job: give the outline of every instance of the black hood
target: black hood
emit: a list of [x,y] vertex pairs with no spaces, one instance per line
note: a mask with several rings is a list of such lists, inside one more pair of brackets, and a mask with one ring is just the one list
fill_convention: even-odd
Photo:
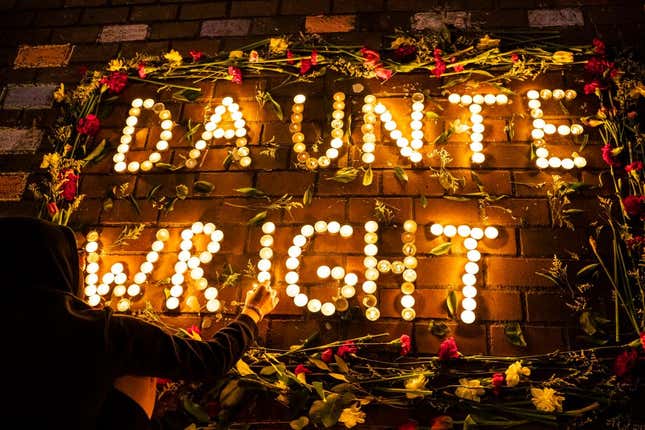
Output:
[[76,239],[72,230],[68,227],[55,224],[38,218],[18,217],[0,217],[0,238],[6,250],[0,258],[0,272],[3,278],[4,288],[15,289],[7,292],[21,293],[34,289],[51,289],[76,294],[80,287],[80,270]]

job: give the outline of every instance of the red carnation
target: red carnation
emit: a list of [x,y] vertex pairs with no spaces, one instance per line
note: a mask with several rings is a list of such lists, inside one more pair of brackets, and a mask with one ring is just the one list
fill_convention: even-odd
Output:
[[596,93],[597,90],[601,90],[607,88],[601,84],[599,80],[594,80],[584,85],[584,93],[587,95]]
[[171,380],[166,378],[162,378],[158,377],[156,379],[156,384],[159,385],[164,385],[173,381]]
[[344,358],[349,354],[354,354],[357,352],[357,348],[354,343],[353,341],[345,341],[337,350],[337,354],[340,358]]
[[318,61],[318,54],[316,50],[314,48],[311,53],[310,58],[311,63],[313,66],[317,65]]
[[321,354],[321,358],[324,362],[329,363],[333,361],[334,354],[332,349],[330,348],[326,348]]
[[390,79],[392,75],[392,71],[383,67],[378,66],[374,71],[376,76],[376,77],[385,81],[386,80]]
[[504,383],[504,374],[500,373],[494,373],[492,378],[493,392],[495,395],[499,395],[501,388]]
[[146,78],[147,75],[145,69],[145,64],[143,63],[139,63],[137,68],[139,77],[143,79]]
[[626,240],[626,244],[628,248],[632,249],[633,251],[637,251],[641,246],[645,244],[645,237],[643,236],[638,235]]
[[79,175],[76,174],[73,169],[69,169],[60,174],[64,179],[62,186],[62,196],[64,200],[70,202],[74,200],[77,194],[78,186]]
[[401,350],[400,352],[401,356],[406,356],[411,350],[411,339],[409,335],[404,334],[399,338],[401,345]]
[[188,333],[191,335],[195,334],[199,336],[201,335],[201,332],[199,328],[195,325],[191,325],[187,330],[186,328],[187,333]]
[[464,66],[460,64],[460,65],[455,66],[454,68],[455,72],[462,72],[464,70]]
[[643,168],[643,164],[641,161],[637,161],[629,164],[624,168],[626,172],[636,171],[644,169]]
[[107,86],[110,92],[116,94],[122,92],[126,85],[128,80],[128,76],[126,72],[114,71],[109,76],[105,76],[101,78],[100,83]]
[[585,70],[593,74],[601,75],[606,71],[614,68],[614,63],[598,57],[591,57],[587,62],[585,66]]
[[57,202],[49,202],[47,205],[47,210],[50,215],[51,216],[52,216],[56,215],[59,211],[58,207],[56,203]]
[[601,148],[602,156],[603,159],[607,165],[612,166],[620,166],[620,162],[614,158],[611,145],[607,144]]
[[365,64],[366,64],[373,67],[377,65],[380,61],[380,54],[377,52],[364,47],[360,50],[360,52],[364,59]]
[[300,75],[304,75],[311,70],[312,66],[312,64],[311,60],[307,59],[303,59],[300,63]]
[[449,337],[442,342],[439,349],[438,354],[440,360],[445,360],[457,358],[459,357],[459,353],[457,345],[453,337]]
[[203,52],[196,50],[190,50],[189,53],[195,63],[201,60],[203,56]]
[[402,45],[397,48],[393,51],[393,56],[400,61],[411,61],[413,56],[416,56],[417,48],[412,45]]
[[618,378],[622,378],[626,376],[635,366],[638,355],[637,350],[633,348],[627,351],[624,351],[616,357],[614,364],[614,373]]
[[640,196],[630,195],[622,199],[622,202],[626,212],[630,217],[639,217],[644,213],[645,209],[645,196]]
[[605,55],[605,43],[599,39],[598,38],[594,38],[592,42],[594,54],[595,53],[599,55]]
[[320,354],[320,358],[326,363],[331,363],[334,359],[334,350],[330,348],[328,348],[321,353],[323,354]]
[[228,69],[228,73],[231,77],[231,82],[237,84],[241,84],[243,79],[242,78],[242,71],[238,68],[233,66],[229,66]]
[[287,60],[287,64],[292,65],[295,63],[295,60],[292,60],[293,56],[294,57],[293,53],[289,50],[288,49],[286,54]]
[[435,48],[434,50],[434,54],[435,66],[432,70],[432,74],[434,74],[434,76],[438,78],[442,76],[442,75],[446,70],[446,64],[442,58],[441,57],[442,52],[440,48]]
[[640,335],[641,344],[644,350],[645,350],[645,332],[641,332]]
[[511,56],[511,61],[514,62],[514,63],[519,61],[520,59],[519,55],[516,53],[512,53]]
[[98,131],[100,127],[100,122],[98,118],[95,114],[88,114],[87,116],[78,120],[77,127],[77,132],[85,135],[94,136]]
[[397,430],[417,430],[418,428],[417,422],[416,421],[408,420],[408,421],[402,424],[397,427]]
[[302,373],[307,374],[309,374],[313,372],[308,368],[302,364],[298,364],[293,372],[297,375]]

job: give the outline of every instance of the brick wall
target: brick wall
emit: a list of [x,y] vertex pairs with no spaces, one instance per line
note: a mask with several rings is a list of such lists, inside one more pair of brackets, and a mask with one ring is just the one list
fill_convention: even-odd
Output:
[[[436,179],[428,176],[428,164],[413,167],[397,156],[395,144],[386,140],[376,153],[373,184],[365,188],[358,180],[347,185],[328,180],[334,169],[310,173],[294,170],[289,131],[270,111],[260,110],[254,100],[256,84],[272,89],[280,80],[262,77],[246,79],[241,87],[225,82],[203,87],[217,102],[225,95],[235,96],[247,118],[254,168],[223,168],[227,147],[212,147],[199,168],[189,171],[127,175],[113,173],[111,155],[85,171],[80,188],[88,197],[72,222],[80,234],[97,227],[108,244],[125,225],[144,223],[150,228],[126,249],[105,255],[103,266],[122,260],[134,269],[141,261],[157,227],[169,227],[174,234],[197,219],[214,222],[224,231],[225,240],[212,265],[220,269],[225,262],[242,271],[249,258],[256,263],[261,228],[246,225],[246,220],[258,212],[224,205],[257,203],[234,189],[255,186],[274,198],[289,192],[298,201],[311,183],[316,191],[311,205],[288,214],[271,213],[269,219],[277,224],[275,278],[280,278],[288,244],[300,225],[322,219],[351,223],[358,234],[345,244],[318,239],[304,259],[303,278],[315,279],[315,267],[325,261],[362,272],[362,224],[372,217],[375,198],[394,208],[396,228],[384,228],[380,244],[380,256],[399,256],[402,221],[413,217],[422,228],[436,222],[443,223],[499,226],[499,240],[482,242],[482,259],[476,324],[468,325],[449,320],[445,302],[448,291],[459,288],[465,257],[459,240],[449,256],[434,257],[428,252],[441,241],[420,229],[416,239],[420,261],[415,322],[401,322],[396,278],[385,276],[380,293],[381,320],[368,324],[359,312],[352,318],[324,318],[301,311],[284,295],[275,313],[262,324],[261,342],[276,347],[297,343],[316,330],[329,339],[387,331],[394,335],[413,334],[417,353],[434,353],[441,339],[427,331],[430,319],[446,320],[464,353],[515,354],[546,352],[571,346],[570,316],[553,285],[534,273],[549,266],[553,253],[570,259],[575,253],[583,258],[569,263],[572,271],[586,263],[586,230],[594,215],[596,189],[574,197],[574,206],[588,211],[574,217],[575,231],[553,227],[547,195],[552,171],[538,171],[528,157],[530,125],[524,100],[513,96],[509,105],[496,107],[484,116],[486,164],[475,169],[487,193],[509,197],[489,204],[448,200]],[[509,1],[317,0],[188,1],[172,0],[6,0],[0,4],[0,70],[4,99],[0,116],[0,214],[34,213],[34,203],[24,187],[48,148],[41,142],[43,131],[52,124],[57,112],[51,109],[51,92],[60,82],[75,84],[80,66],[99,67],[118,54],[129,56],[137,52],[162,53],[174,48],[185,54],[190,48],[214,53],[283,33],[324,32],[329,40],[378,47],[395,28],[431,29],[438,17],[458,25],[475,25],[492,29],[558,27],[566,43],[587,43],[596,35],[611,44],[632,45],[642,40],[643,16],[641,1]],[[383,98],[397,118],[404,116],[413,90],[426,90],[444,110],[440,120],[425,122],[429,141],[457,118],[466,119],[466,110],[449,105],[436,80],[423,75],[396,76],[387,83],[363,82],[367,90],[357,95],[349,83],[337,82],[331,75],[313,84],[288,87],[272,93],[288,112],[294,93],[308,94],[304,129],[329,131],[325,101],[335,91],[346,91],[353,114],[359,116],[363,96],[369,92]],[[159,214],[144,197],[155,184],[192,186],[194,180],[207,180],[216,186],[209,196],[192,195],[167,214]],[[479,190],[472,176],[465,135],[454,134],[444,146],[454,158],[448,169],[466,181],[458,196]],[[100,136],[118,141],[130,100],[155,91],[135,83],[122,94],[111,115],[104,121]],[[574,88],[581,94],[582,75],[573,72],[550,74],[534,82],[514,83],[511,87],[520,95],[530,88]],[[587,168],[562,174],[566,180],[597,184],[596,174],[602,168],[597,137],[591,133]],[[109,212],[101,205],[109,187],[129,181],[142,208],[139,215],[126,200],[117,200]],[[207,100],[184,104],[163,99],[177,121],[202,121]],[[545,112],[558,123],[572,121],[593,110],[593,101],[580,96],[564,116],[558,106],[545,107]],[[504,323],[520,321],[528,348],[511,346],[504,333]],[[153,123],[136,132],[140,150],[130,153],[145,159],[155,132]],[[238,288],[224,289],[219,297],[229,303],[226,314],[235,313],[231,301],[240,300],[249,282],[245,279]],[[274,137],[281,145],[274,160],[259,155],[258,144]],[[171,273],[174,255],[163,255],[155,276],[160,278]],[[200,323],[200,316],[186,314],[169,318],[177,325]],[[145,296],[161,308],[160,289],[148,288]],[[395,177],[393,166],[405,167],[409,180],[404,185]],[[512,141],[507,138],[504,127],[513,118],[517,126]],[[176,143],[170,150],[175,160],[187,149]],[[573,143],[553,149],[564,154],[578,148]],[[311,293],[323,297],[331,288],[316,288]],[[426,195],[429,204],[422,205],[420,195]],[[346,155],[339,165],[348,165]]]

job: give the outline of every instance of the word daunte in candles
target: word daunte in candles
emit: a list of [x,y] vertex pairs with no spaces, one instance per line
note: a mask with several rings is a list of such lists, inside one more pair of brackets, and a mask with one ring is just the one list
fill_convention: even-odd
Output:
[[583,125],[575,123],[570,126],[565,124],[557,126],[551,123],[547,123],[543,118],[544,114],[541,108],[541,100],[574,100],[577,95],[576,91],[570,89],[566,90],[558,89],[551,90],[547,89],[542,89],[541,91],[533,90],[529,90],[526,94],[530,111],[531,118],[533,118],[531,135],[535,149],[536,161],[536,166],[541,169],[552,168],[562,168],[566,170],[585,167],[587,163],[586,159],[575,152],[571,153],[571,158],[560,158],[556,156],[549,157],[550,153],[546,146],[545,136],[558,134],[563,137],[583,134]]
[[288,257],[285,263],[287,270],[285,277],[287,295],[293,298],[294,304],[299,307],[306,307],[312,313],[320,312],[327,317],[332,315],[337,311],[346,311],[349,306],[347,300],[356,294],[355,286],[358,281],[357,275],[346,271],[340,266],[330,267],[326,265],[319,266],[316,271],[318,278],[325,280],[332,278],[338,285],[337,295],[329,301],[322,302],[316,298],[310,298],[299,285],[300,277],[298,270],[301,265],[300,259],[304,249],[313,240],[314,235],[328,233],[333,236],[338,234],[343,238],[350,238],[353,234],[353,228],[349,225],[342,225],[336,221],[325,222],[321,220],[312,225],[305,225],[301,228],[301,232],[293,237],[292,245],[288,249]]
[[390,135],[390,137],[400,149],[400,154],[414,163],[418,163],[422,161],[422,155],[420,151],[424,144],[423,120],[424,112],[424,95],[421,93],[414,93],[411,98],[412,106],[410,126],[412,130],[410,139],[404,137],[392,115],[385,105],[377,101],[377,98],[373,95],[367,95],[364,99],[364,103],[362,107],[363,117],[364,123],[361,129],[363,135],[362,154],[361,158],[363,162],[369,165],[375,161],[376,127],[377,118],[382,122],[385,129]]
[[504,94],[485,94],[487,95],[476,94],[473,96],[467,94],[461,95],[452,92],[447,99],[452,104],[459,104],[467,106],[471,114],[470,119],[471,124],[470,131],[470,143],[469,147],[472,152],[471,161],[476,164],[482,164],[485,160],[485,156],[483,152],[483,134],[485,127],[483,123],[482,106],[487,105],[491,106],[496,104],[500,105],[504,105],[508,103],[508,97]]
[[305,141],[305,136],[302,130],[302,122],[304,118],[304,108],[306,97],[301,94],[295,96],[293,100],[291,119],[289,129],[292,134],[293,149],[297,156],[297,161],[302,164],[309,170],[314,170],[319,167],[324,168],[329,167],[333,160],[337,159],[339,155],[339,151],[343,145],[344,126],[345,108],[345,93],[338,92],[333,95],[333,108],[331,125],[332,129],[331,134],[330,147],[325,151],[325,155],[316,157],[309,153]]
[[[125,172],[136,173],[140,170],[146,172],[151,170],[161,159],[161,152],[168,151],[169,143],[173,136],[172,130],[175,125],[170,112],[163,103],[157,103],[152,99],[143,99],[137,98],[132,101],[125,127],[123,128],[117,152],[113,157],[115,172]],[[233,97],[225,97],[220,105],[216,107],[214,113],[204,125],[204,130],[201,135],[201,139],[197,140],[190,151],[184,163],[187,168],[194,168],[198,165],[197,161],[212,139],[224,139],[229,140],[235,138],[236,149],[233,153],[233,157],[243,167],[249,167],[252,161],[250,157],[247,137],[246,123],[238,104],[234,102]],[[142,108],[151,110],[159,116],[161,131],[155,147],[156,151],[151,153],[146,160],[140,163],[136,161],[126,162],[126,157],[133,143],[135,127],[138,123]],[[224,121],[231,124],[233,128],[224,129],[221,125]],[[225,113],[229,116],[225,121]]]
[[[146,255],[146,261],[142,263],[131,281],[129,281],[123,263],[119,262],[113,264],[110,270],[99,278],[100,263],[99,244],[99,234],[95,231],[90,232],[86,237],[85,297],[91,306],[98,306],[105,300],[112,298],[118,298],[116,306],[118,311],[125,312],[130,309],[132,301],[142,296],[143,288],[154,269],[154,265],[159,259],[159,253],[163,251],[170,236],[169,230],[161,228],[157,231],[150,250]],[[206,310],[210,312],[217,312],[222,304],[217,300],[218,292],[217,288],[209,285],[201,265],[211,263],[213,255],[220,250],[223,232],[211,223],[204,224],[200,222],[194,222],[190,228],[184,229],[181,233],[180,249],[171,279],[171,286],[165,305],[168,310],[177,310],[180,304],[180,300],[184,292],[184,286],[187,279],[191,280],[197,290],[203,291],[206,302]],[[197,252],[194,248],[193,241],[194,235],[202,234],[210,238],[205,251]],[[198,308],[199,304],[194,296],[190,296],[186,301],[190,308]]]
[[477,280],[476,274],[480,271],[478,263],[481,258],[481,254],[477,249],[479,240],[485,237],[488,239],[494,239],[498,237],[499,231],[494,226],[489,226],[484,229],[462,225],[456,226],[450,225],[432,224],[429,231],[436,236],[444,236],[451,239],[456,236],[464,237],[463,246],[466,248],[468,261],[464,268],[466,273],[462,277],[463,286],[462,291],[463,297],[461,305],[463,310],[460,315],[460,319],[467,324],[472,324],[475,320],[475,315],[477,288],[475,287]]
[[369,221],[365,224],[364,251],[365,280],[362,285],[363,292],[367,294],[363,297],[363,304],[366,308],[365,315],[368,320],[375,321],[380,317],[380,312],[377,306],[378,301],[375,294],[377,290],[377,281],[381,274],[393,273],[401,276],[403,280],[400,287],[402,295],[400,301],[402,307],[401,316],[405,321],[411,321],[417,316],[413,308],[415,303],[413,294],[417,277],[416,269],[418,265],[418,261],[416,257],[415,235],[417,230],[417,223],[413,220],[406,220],[403,225],[404,231],[401,236],[403,247],[402,245],[403,260],[390,261],[386,259],[377,260],[378,248],[378,232],[379,224],[375,221]]

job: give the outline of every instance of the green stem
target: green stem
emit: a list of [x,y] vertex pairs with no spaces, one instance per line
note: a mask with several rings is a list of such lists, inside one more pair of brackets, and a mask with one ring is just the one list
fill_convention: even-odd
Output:
[[162,82],[149,79],[142,79],[137,77],[129,76],[128,79],[139,82],[149,83],[161,86],[174,88],[194,91],[201,92],[201,88],[197,87],[192,87],[180,85],[165,83],[167,82]]

